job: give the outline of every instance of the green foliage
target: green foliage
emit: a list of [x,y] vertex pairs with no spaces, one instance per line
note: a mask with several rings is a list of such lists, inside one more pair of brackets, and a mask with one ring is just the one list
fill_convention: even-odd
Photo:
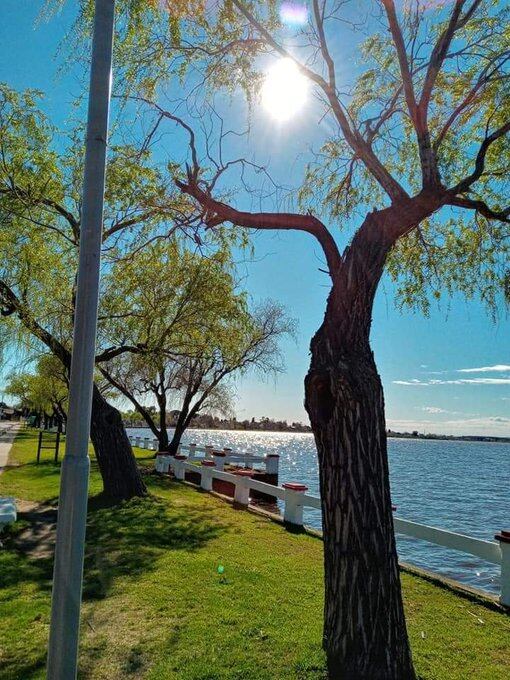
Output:
[[[107,293],[103,296],[101,314],[110,320],[106,328],[108,337],[118,345],[127,345],[133,348],[128,358],[123,355],[106,364],[107,375],[124,396],[131,400],[146,419],[150,416],[153,428],[159,428],[171,404],[181,412],[183,418],[191,417],[205,408],[224,414],[230,410],[230,396],[225,381],[254,368],[266,375],[282,370],[282,359],[278,344],[281,337],[293,330],[293,324],[277,304],[269,302],[254,308],[248,304],[246,294],[238,289],[228,250],[219,249],[207,256],[184,249],[178,239],[155,241],[126,260],[120,261],[112,267],[104,282]],[[148,413],[147,404],[158,402],[158,417]],[[116,313],[117,309],[129,309],[124,313]]]
[[[3,330],[9,322],[11,338],[17,329],[20,341],[34,345],[34,331],[26,320],[16,325],[12,322],[25,311],[32,320],[48,331],[66,348],[70,348],[81,214],[81,200],[83,132],[79,127],[66,137],[53,127],[39,109],[40,93],[17,93],[6,85],[0,85],[0,150],[2,158],[0,169],[0,247],[3,255],[0,265],[0,280],[18,299],[19,307],[14,311],[4,294],[0,300],[6,316],[2,321]],[[128,283],[138,270],[139,280],[150,282],[152,275],[152,258],[143,254],[144,248],[158,241],[163,242],[179,231],[183,239],[191,231],[194,209],[189,202],[175,187],[170,175],[153,161],[150,153],[125,144],[112,144],[108,168],[105,197],[102,263],[102,309],[99,324],[99,350],[112,345],[108,332],[116,332],[118,324],[109,324],[109,313],[120,319],[129,316]],[[226,261],[230,240],[224,230],[210,238],[221,245],[213,260],[219,264]],[[117,293],[122,290],[124,298]]]
[[67,412],[68,383],[66,374],[60,362],[55,356],[47,354],[38,358],[34,373],[14,373],[8,377],[5,393],[17,399],[19,406],[37,412],[43,412],[51,416],[55,411],[61,414]]
[[[195,111],[203,112],[214,92],[229,93],[244,91],[249,105],[257,97],[267,60],[286,50],[321,77],[327,77],[327,66],[319,48],[316,21],[295,28],[279,23],[277,2],[243,2],[243,6],[256,18],[252,22],[229,0],[212,5],[180,2],[176,10],[160,2],[120,1],[117,34],[120,93],[143,93],[157,101],[168,86]],[[374,17],[372,2],[356,3],[356,12],[346,4],[326,3],[324,29],[336,71],[339,102],[354,130],[362,136],[391,175],[411,194],[421,191],[422,181],[418,142],[405,99],[397,53],[386,25]],[[472,172],[477,151],[487,132],[496,128],[509,118],[510,82],[507,69],[510,7],[496,0],[485,0],[457,32],[437,78],[428,109],[427,122],[441,180],[449,188]],[[484,218],[473,210],[443,208],[422,229],[422,234],[413,234],[397,245],[388,261],[388,273],[397,282],[399,302],[427,310],[440,289],[448,296],[458,290],[469,298],[478,294],[493,313],[508,285],[508,225]],[[389,200],[369,170],[345,140],[329,104],[323,98],[316,115],[324,117],[322,144],[313,156],[293,198],[302,210],[320,215],[334,228],[343,229],[348,240],[368,211],[389,205]],[[421,93],[434,44],[448,25],[453,3],[403,3],[396,7],[412,72],[414,92]],[[470,189],[469,199],[483,199],[495,212],[507,206],[510,146],[503,136],[488,151],[484,173]],[[364,27],[348,36],[349,23]],[[338,45],[339,26],[345,33],[346,41]],[[366,23],[359,18],[367,11]]]

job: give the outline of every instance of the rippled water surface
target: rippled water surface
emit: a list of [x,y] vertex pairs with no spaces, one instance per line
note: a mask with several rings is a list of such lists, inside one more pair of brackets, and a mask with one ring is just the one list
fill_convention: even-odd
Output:
[[[510,444],[493,443],[389,439],[390,473],[393,503],[398,506],[397,516],[491,541],[498,530],[510,528]],[[319,495],[318,471],[315,446],[312,434],[197,430],[186,433],[183,443],[212,444],[218,447],[229,446],[236,450],[261,454],[280,453],[280,482],[297,481],[307,483],[310,494]],[[499,571],[497,567],[469,555],[443,548],[420,540],[398,536],[398,551],[401,559],[471,585],[495,593],[499,591]],[[320,528],[320,512],[308,509],[305,514],[305,523]],[[148,430],[130,431],[147,436]]]

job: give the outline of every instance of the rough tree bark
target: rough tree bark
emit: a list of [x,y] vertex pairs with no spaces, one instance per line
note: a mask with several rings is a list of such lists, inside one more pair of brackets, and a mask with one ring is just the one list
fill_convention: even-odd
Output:
[[449,192],[424,189],[412,199],[383,177],[380,182],[392,199],[392,206],[369,213],[342,255],[326,226],[312,215],[285,213],[247,213],[215,200],[197,184],[195,175],[190,170],[187,183],[176,182],[183,192],[193,196],[208,212],[207,227],[228,220],[239,227],[305,231],[315,237],[322,247],[333,283],[323,323],[311,342],[311,365],[305,381],[305,404],[314,434],[319,458],[324,544],[325,578],[325,609],[323,643],[327,656],[330,680],[415,680],[403,609],[392,516],[387,457],[383,393],[369,341],[373,303],[389,251],[399,239],[411,231],[448,201]]
[[311,343],[311,365],[305,381],[305,405],[309,415],[318,451],[324,536],[325,583],[325,610],[323,640],[330,680],[411,680],[415,678],[405,623],[394,534],[388,470],[383,390],[369,342],[373,300],[391,242],[379,230],[370,228],[370,218],[364,228],[359,231],[335,274],[324,321]]
[[91,423],[91,437],[103,482],[103,490],[105,495],[115,501],[126,500],[136,496],[142,496],[146,494],[146,488],[139,471],[119,411],[106,401],[96,385],[94,384]]
[[174,433],[173,434],[172,439],[167,446],[167,448],[170,454],[173,455],[177,454],[178,450],[181,440],[186,428],[183,424],[178,422],[175,427]]

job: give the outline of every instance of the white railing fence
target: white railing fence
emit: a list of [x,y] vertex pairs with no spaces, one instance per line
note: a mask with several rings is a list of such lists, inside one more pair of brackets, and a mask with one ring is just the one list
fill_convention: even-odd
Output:
[[[212,490],[214,478],[234,485],[234,501],[240,505],[249,506],[250,491],[256,491],[284,502],[283,518],[285,522],[298,527],[304,527],[303,512],[306,507],[320,510],[320,498],[306,494],[306,485],[295,483],[288,483],[277,486],[253,479],[249,474],[238,474],[226,472],[219,466],[216,456],[204,457],[198,462],[196,458],[189,458],[182,454],[175,456],[158,455],[156,459],[156,470],[161,473],[172,472],[176,479],[184,480],[187,471],[200,474],[200,487],[206,491]],[[396,532],[454,550],[473,555],[486,561],[501,566],[501,586],[500,603],[510,607],[510,531],[502,531],[495,536],[496,541],[487,541],[395,517],[394,522]]]
[[[259,466],[264,469],[267,474],[278,474],[279,462],[279,455],[275,454],[269,454],[265,456],[256,455],[242,452],[237,452],[229,448],[218,449],[211,445],[201,446],[194,444],[185,445],[181,444],[178,449],[178,454],[185,454],[189,462],[207,460],[215,460],[219,469],[223,469],[225,465],[234,464],[249,467]],[[129,436],[131,445],[140,448],[157,452],[159,447],[158,440],[149,437]]]

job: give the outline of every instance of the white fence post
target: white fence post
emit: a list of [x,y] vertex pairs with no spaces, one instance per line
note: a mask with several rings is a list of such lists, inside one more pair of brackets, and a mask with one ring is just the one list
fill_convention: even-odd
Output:
[[303,507],[302,498],[308,489],[308,487],[303,484],[297,483],[285,483],[281,485],[286,491],[284,513],[284,521],[287,523],[298,526],[303,526]]
[[212,454],[212,459],[214,462],[217,470],[224,471],[226,455],[224,451],[213,451]]
[[503,530],[495,536],[500,545],[501,553],[501,588],[500,603],[506,606],[510,606],[510,531],[505,531]]
[[200,485],[203,490],[208,491],[212,491],[212,482],[213,484],[212,472],[215,467],[215,462],[211,460],[202,460],[201,463],[202,468],[201,473],[201,483]]
[[145,439],[144,437],[144,449],[149,450],[150,448],[150,438],[146,437]]
[[249,505],[250,490],[249,485],[249,478],[251,478],[251,472],[246,473],[246,471],[240,470],[235,474],[233,475],[236,480],[234,483],[235,484],[234,499],[234,503],[238,505],[245,506]]
[[163,456],[161,452],[157,452],[159,453],[156,455],[155,466],[155,470],[160,473],[163,472]]
[[195,443],[191,443],[188,448],[189,454],[188,458],[189,458],[190,461],[193,461],[196,457],[196,449],[197,445]]
[[156,470],[162,473],[168,473],[171,465],[171,457],[167,455],[163,455],[160,453],[156,458]]
[[180,454],[178,454],[173,457],[173,467],[175,478],[182,481],[185,480],[185,469],[184,464],[186,460],[186,456]]
[[266,471],[267,474],[278,475],[279,469],[279,458],[280,458],[279,454],[268,454],[265,459]]
[[214,446],[212,445],[207,445],[203,448],[205,448],[205,456],[206,458],[210,458],[213,456],[214,450]]

